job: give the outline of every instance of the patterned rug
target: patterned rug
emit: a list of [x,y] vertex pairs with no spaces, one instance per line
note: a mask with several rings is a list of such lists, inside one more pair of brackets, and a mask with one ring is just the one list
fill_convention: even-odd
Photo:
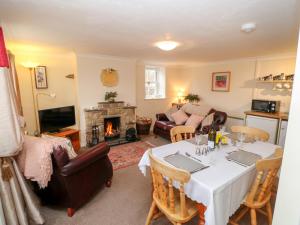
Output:
[[146,150],[156,146],[154,146],[148,142],[140,141],[136,142],[111,147],[109,154],[108,154],[113,166],[113,169],[116,170],[124,168],[138,163]]

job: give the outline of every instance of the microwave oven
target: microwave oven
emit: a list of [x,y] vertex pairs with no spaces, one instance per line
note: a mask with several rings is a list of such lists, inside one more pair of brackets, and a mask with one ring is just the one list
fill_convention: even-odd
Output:
[[252,102],[251,110],[254,111],[261,112],[274,113],[279,111],[280,103],[280,101],[276,101],[264,100],[253,99]]

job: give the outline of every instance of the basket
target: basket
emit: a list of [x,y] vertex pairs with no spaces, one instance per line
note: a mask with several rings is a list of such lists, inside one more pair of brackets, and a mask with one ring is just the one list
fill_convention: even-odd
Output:
[[145,118],[141,119],[138,119],[136,123],[137,133],[139,135],[148,135],[150,133],[150,129],[152,122],[153,121],[149,118],[145,119]]

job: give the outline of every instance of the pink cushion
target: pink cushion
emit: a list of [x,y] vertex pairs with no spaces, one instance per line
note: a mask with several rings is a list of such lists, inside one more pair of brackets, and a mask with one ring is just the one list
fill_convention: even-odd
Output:
[[187,114],[183,111],[182,110],[178,110],[178,111],[172,114],[172,118],[173,118],[176,124],[177,125],[181,125],[185,123],[188,119],[189,118]]
[[185,125],[194,127],[196,130],[197,128],[200,124],[204,117],[205,116],[203,116],[192,114],[188,119],[185,124]]
[[202,123],[202,127],[209,126],[211,125],[214,119],[214,113],[212,113],[208,115],[203,119]]
[[174,120],[171,115],[179,110],[178,109],[176,106],[171,107],[166,113],[165,111],[165,114],[169,120],[170,121],[174,122]]

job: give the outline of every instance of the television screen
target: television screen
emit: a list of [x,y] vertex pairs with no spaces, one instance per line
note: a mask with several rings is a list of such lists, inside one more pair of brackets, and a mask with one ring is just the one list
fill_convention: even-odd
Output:
[[39,117],[40,131],[41,133],[46,132],[56,132],[63,128],[70,126],[75,125],[75,107],[73,106],[65,106],[67,107],[51,108],[52,109],[39,110],[38,115],[39,113]]

